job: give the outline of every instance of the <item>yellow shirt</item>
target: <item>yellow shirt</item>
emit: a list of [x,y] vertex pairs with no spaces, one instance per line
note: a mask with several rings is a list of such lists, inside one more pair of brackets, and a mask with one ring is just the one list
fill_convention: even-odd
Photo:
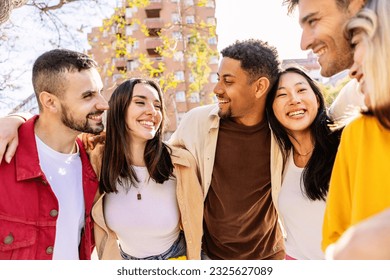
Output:
[[352,225],[389,207],[390,203],[390,131],[381,126],[375,117],[363,115],[359,117],[348,125],[343,131],[339,148],[336,158],[332,174],[324,219],[322,249],[325,251],[328,246],[337,241],[340,236]]

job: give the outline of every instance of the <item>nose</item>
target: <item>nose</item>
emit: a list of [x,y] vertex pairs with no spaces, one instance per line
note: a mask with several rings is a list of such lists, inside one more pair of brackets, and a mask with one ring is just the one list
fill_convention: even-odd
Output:
[[146,113],[150,115],[154,116],[158,113],[157,112],[156,108],[154,104],[149,104],[147,108],[147,112]]
[[213,90],[214,94],[218,96],[219,95],[223,94],[223,89],[221,85],[220,86],[220,81],[218,81],[215,86]]
[[358,65],[355,61],[349,71],[349,76],[353,79],[354,77],[357,81],[361,81],[360,80],[363,76],[363,74],[359,65]]
[[290,99],[290,104],[297,104],[301,103],[301,101],[300,96],[296,93],[292,93]]
[[307,28],[303,28],[302,31],[300,46],[302,50],[307,50],[312,48],[313,38],[312,32]]
[[99,99],[96,105],[96,108],[99,110],[104,111],[109,109],[109,107],[108,103],[106,99],[102,94],[98,94],[98,99]]

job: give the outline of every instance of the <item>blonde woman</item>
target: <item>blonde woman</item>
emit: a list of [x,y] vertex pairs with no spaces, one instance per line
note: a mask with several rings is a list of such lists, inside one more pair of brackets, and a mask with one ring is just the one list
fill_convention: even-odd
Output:
[[389,19],[390,9],[390,0],[373,0],[348,23],[347,32],[350,36],[352,44],[355,48],[354,63],[350,71],[350,76],[358,80],[361,91],[364,95],[367,108],[360,116],[347,126],[344,130],[332,173],[323,229],[323,249],[327,251],[327,255],[331,257],[334,245],[348,228],[384,210],[390,206],[390,174],[388,166],[390,158],[390,54],[388,50],[390,46],[390,23]]

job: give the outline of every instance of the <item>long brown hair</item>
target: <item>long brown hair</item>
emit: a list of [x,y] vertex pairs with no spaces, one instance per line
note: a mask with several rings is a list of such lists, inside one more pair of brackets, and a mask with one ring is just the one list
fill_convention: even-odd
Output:
[[162,122],[154,138],[147,141],[144,153],[144,159],[151,179],[158,183],[162,183],[173,176],[173,166],[170,155],[171,151],[169,147],[163,142],[163,137],[164,121],[166,116],[165,111],[165,106],[163,100],[163,95],[160,86],[152,80],[137,78],[132,78],[124,82],[116,88],[111,97],[109,103],[109,109],[107,115],[107,127],[106,140],[103,157],[100,184],[99,189],[101,193],[106,192],[117,192],[117,184],[127,188],[130,186],[136,186],[138,179],[132,165],[131,152],[129,142],[132,140],[128,137],[126,122],[126,112],[132,100],[135,85],[141,83],[149,85],[156,89],[161,100]]

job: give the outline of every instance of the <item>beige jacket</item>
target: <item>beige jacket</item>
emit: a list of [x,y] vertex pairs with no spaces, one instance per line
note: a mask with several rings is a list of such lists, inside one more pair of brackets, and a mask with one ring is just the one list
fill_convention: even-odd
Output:
[[[218,115],[219,108],[217,104],[212,104],[195,108],[185,114],[180,124],[168,142],[172,145],[188,149],[194,156],[198,167],[198,171],[200,175],[204,198],[206,198],[211,181],[217,143],[220,119]],[[283,159],[281,151],[272,133],[271,144],[270,168],[271,172],[272,198],[277,211],[278,209],[278,196],[281,188],[283,165]]]
[[[184,232],[187,246],[187,259],[192,260],[200,260],[201,244],[203,230],[202,226],[203,216],[203,193],[198,178],[195,160],[189,152],[183,149],[172,147],[172,161],[174,165],[174,171],[177,181],[176,191],[178,204],[181,217],[181,226]],[[94,233],[97,255],[100,260],[120,260],[121,258],[116,235],[106,224],[104,216],[104,194],[100,195],[96,194],[95,203],[92,210],[92,216],[94,220]],[[91,161],[98,176],[100,176],[101,162],[103,146],[98,146],[91,153]]]

